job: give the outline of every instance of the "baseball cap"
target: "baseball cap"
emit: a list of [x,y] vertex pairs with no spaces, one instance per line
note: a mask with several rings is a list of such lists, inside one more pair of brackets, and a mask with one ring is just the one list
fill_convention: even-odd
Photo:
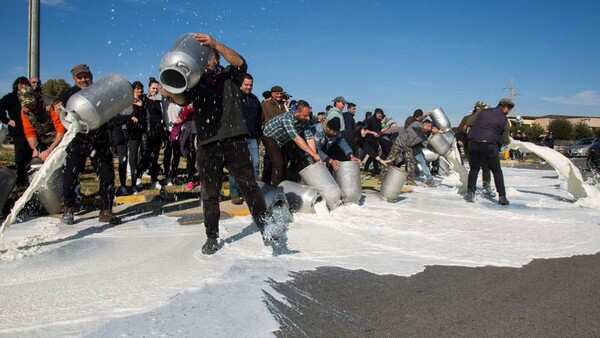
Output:
[[336,97],[331,101],[336,102],[343,102],[345,104],[347,103],[346,99],[342,96],[338,96]]

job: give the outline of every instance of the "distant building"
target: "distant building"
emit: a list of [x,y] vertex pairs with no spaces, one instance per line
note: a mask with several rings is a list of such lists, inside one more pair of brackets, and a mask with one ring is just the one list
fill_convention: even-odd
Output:
[[560,119],[565,119],[569,121],[575,125],[581,123],[588,125],[592,130],[596,129],[600,129],[600,117],[582,116],[553,115],[545,115],[543,116],[510,116],[508,117],[512,124],[513,125],[529,126],[535,123],[539,124],[542,127],[546,130],[548,129],[548,126],[551,120]]

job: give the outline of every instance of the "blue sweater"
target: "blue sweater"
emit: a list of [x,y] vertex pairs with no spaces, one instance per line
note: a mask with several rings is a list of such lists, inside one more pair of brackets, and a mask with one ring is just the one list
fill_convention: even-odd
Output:
[[322,127],[324,122],[320,123],[312,124],[311,128],[316,144],[317,151],[320,157],[324,162],[328,162],[330,158],[325,152],[332,146],[336,143],[348,157],[353,154],[352,150],[346,141],[339,132],[336,136],[332,137],[328,136],[325,132]]

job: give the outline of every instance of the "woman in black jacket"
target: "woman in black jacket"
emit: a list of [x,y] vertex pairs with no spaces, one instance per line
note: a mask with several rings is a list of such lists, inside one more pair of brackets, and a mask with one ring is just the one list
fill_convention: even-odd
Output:
[[17,186],[24,186],[28,185],[27,174],[27,167],[32,157],[32,150],[25,137],[21,117],[21,105],[17,93],[19,89],[26,87],[31,87],[29,80],[25,77],[19,77],[13,82],[12,91],[0,99],[0,121],[8,126],[8,132],[13,140],[15,152],[15,158],[17,177]]
[[127,172],[127,164],[129,163],[131,172],[132,192],[137,193],[136,185],[138,161],[138,155],[145,123],[145,111],[143,105],[143,84],[136,80],[132,85],[134,100],[131,106],[126,108],[123,112],[118,115],[111,120],[112,130],[112,138],[113,146],[117,149],[118,157],[118,169],[120,184],[117,194],[122,195],[128,195],[130,191],[126,188]]
[[148,169],[152,182],[152,187],[159,189],[163,187],[158,180],[158,176],[160,171],[160,167],[158,163],[159,154],[163,143],[165,133],[164,129],[164,125],[162,117],[162,110],[161,101],[157,99],[159,84],[154,77],[150,77],[149,86],[149,94],[142,99],[144,110],[144,127],[141,139],[140,150],[140,161],[137,170],[139,178]]

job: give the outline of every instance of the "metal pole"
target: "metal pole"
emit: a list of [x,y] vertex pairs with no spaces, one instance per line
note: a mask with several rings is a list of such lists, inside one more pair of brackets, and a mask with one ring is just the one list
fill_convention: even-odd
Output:
[[40,57],[39,49],[40,41],[40,0],[29,0],[29,5],[28,37],[28,64],[29,78],[35,77],[39,77]]

